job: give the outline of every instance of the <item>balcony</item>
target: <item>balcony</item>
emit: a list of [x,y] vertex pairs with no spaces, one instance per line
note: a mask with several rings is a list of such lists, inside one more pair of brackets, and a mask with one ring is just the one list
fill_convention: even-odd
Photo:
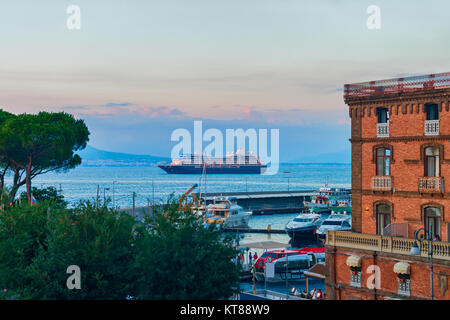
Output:
[[372,177],[372,190],[375,191],[391,191],[392,189],[392,177],[390,176],[376,176]]
[[388,122],[386,123],[377,123],[377,137],[389,137],[389,124]]
[[427,136],[430,136],[439,135],[439,120],[425,120],[425,133],[423,133]]
[[[410,255],[410,251],[415,239],[396,237],[389,237],[377,235],[356,233],[344,231],[327,231],[326,240],[326,245],[342,247],[353,249],[367,250],[374,251],[407,255]],[[433,242],[433,258],[450,261],[450,242]],[[422,257],[428,257],[430,241],[423,241],[419,243]]]
[[444,193],[444,178],[442,177],[422,177],[424,178],[419,178],[418,183],[418,188],[419,192],[424,193]]

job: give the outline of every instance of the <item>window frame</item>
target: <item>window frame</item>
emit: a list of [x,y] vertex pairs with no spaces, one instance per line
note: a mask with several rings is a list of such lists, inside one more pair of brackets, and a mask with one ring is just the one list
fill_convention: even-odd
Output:
[[[436,234],[440,236],[442,239],[441,232],[441,214],[442,216],[441,208],[438,207],[428,206],[424,208],[424,221],[425,239],[433,239]],[[433,234],[429,235],[429,219],[433,220],[433,224],[435,228],[433,230]],[[439,212],[432,212],[434,213],[427,212],[427,209],[435,209]]]
[[[377,119],[377,123],[389,123],[389,109],[386,107],[378,107],[376,110]],[[382,121],[382,113],[386,113],[385,114],[386,121]]]
[[[380,146],[375,149],[375,171],[376,169],[375,175],[378,176],[390,176],[391,174],[391,166],[392,162],[391,158],[392,156],[392,152],[391,148],[383,147],[385,146]],[[383,174],[381,175],[378,174],[379,170],[379,159],[382,159],[383,166],[382,170]],[[383,155],[379,155],[378,152],[380,150],[384,150]],[[389,155],[386,155],[386,151],[389,151]],[[388,169],[388,174],[386,174],[386,169]],[[387,167],[386,163],[388,163]]]
[[[423,149],[424,174],[424,177],[440,177],[441,171],[441,150],[442,149],[437,146],[428,146]],[[429,170],[429,165],[428,158],[433,159],[434,163],[434,175],[428,175]],[[427,155],[427,150],[430,150],[428,149],[433,149],[438,151],[438,155]]]
[[[375,215],[376,219],[376,227],[377,235],[382,235],[382,232],[387,225],[391,224],[392,218],[392,209],[389,205],[382,203],[380,203],[375,206],[376,211]],[[384,207],[389,208],[389,212],[380,212],[379,213],[378,208],[382,206],[386,206]],[[383,219],[383,228],[381,228],[380,221],[380,219]],[[386,216],[388,216],[389,222],[388,224],[384,223],[386,222]]]
[[[439,105],[436,103],[426,103],[425,106],[426,120],[439,120]],[[432,116],[434,115],[435,117]],[[432,112],[433,111],[435,112]]]

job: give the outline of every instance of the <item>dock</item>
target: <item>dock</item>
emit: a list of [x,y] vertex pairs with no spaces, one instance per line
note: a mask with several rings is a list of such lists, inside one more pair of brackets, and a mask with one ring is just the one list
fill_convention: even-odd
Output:
[[200,195],[197,192],[196,196],[199,197],[208,204],[213,203],[214,197],[219,197],[219,196],[236,198],[237,204],[245,209],[243,210],[252,211],[253,216],[262,215],[294,213],[300,213],[304,208],[304,201],[310,201],[312,196],[317,195],[317,190],[289,190],[287,191],[274,191],[252,192],[234,192],[212,193],[204,193]]
[[286,234],[286,231],[281,229],[263,229],[245,228],[227,228],[223,229],[227,232],[242,233],[253,233],[272,234]]

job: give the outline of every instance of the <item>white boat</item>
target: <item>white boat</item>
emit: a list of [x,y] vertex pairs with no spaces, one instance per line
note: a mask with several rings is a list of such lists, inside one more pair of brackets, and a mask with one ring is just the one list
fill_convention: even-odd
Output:
[[248,223],[250,219],[251,215],[251,211],[245,211],[241,206],[237,205],[235,197],[215,197],[213,203],[207,206],[206,211],[205,220],[206,224],[210,224],[215,223],[224,227],[227,228],[248,227]]
[[326,187],[324,188],[320,188],[317,195],[313,196],[309,202],[304,202],[305,209],[308,211],[313,208],[327,208],[335,206],[343,206],[345,202],[351,201],[351,196],[349,190],[344,189],[340,188],[330,188]]
[[304,273],[317,263],[325,263],[325,252],[308,252],[308,253],[283,257],[265,265],[265,272],[256,272],[255,275],[258,281],[261,281],[274,282],[286,281],[286,276],[288,280],[300,280],[305,278]]
[[351,214],[343,213],[332,213],[328,218],[323,221],[317,232],[318,237],[323,238],[326,236],[326,231],[335,231],[340,230],[342,231],[347,230],[351,230],[352,227],[351,222]]
[[316,231],[323,221],[323,216],[319,214],[314,214],[302,213],[286,224],[285,229],[290,238],[294,241],[303,240],[310,240],[316,238]]

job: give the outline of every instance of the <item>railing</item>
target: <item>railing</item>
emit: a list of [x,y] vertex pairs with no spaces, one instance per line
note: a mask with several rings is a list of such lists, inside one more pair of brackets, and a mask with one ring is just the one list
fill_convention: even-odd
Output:
[[392,223],[394,224],[390,224],[383,229],[382,234],[383,236],[396,237],[400,237],[407,238],[408,236],[408,223]]
[[392,177],[390,176],[376,176],[372,177],[372,190],[375,191],[391,191],[392,189]]
[[377,137],[389,137],[389,123],[377,123]]
[[344,87],[344,100],[354,98],[374,96],[381,96],[391,94],[395,94],[419,91],[438,89],[450,88],[450,72],[445,72],[447,73],[434,74],[390,79],[366,82],[350,84],[346,84]]
[[441,177],[422,177],[424,178],[419,178],[418,182],[418,186],[419,192],[426,193],[433,193],[437,192],[442,193],[444,192],[444,179]]
[[[410,255],[410,251],[415,239],[408,238],[390,237],[377,235],[356,233],[343,231],[327,231],[326,240],[326,245],[338,246],[348,248],[374,251],[407,255]],[[445,260],[450,260],[450,242],[432,242],[433,248],[433,258]],[[423,241],[417,245],[420,245],[421,257],[428,257],[430,241]]]
[[439,135],[439,120],[425,120],[425,133],[423,133],[427,136],[435,135]]

